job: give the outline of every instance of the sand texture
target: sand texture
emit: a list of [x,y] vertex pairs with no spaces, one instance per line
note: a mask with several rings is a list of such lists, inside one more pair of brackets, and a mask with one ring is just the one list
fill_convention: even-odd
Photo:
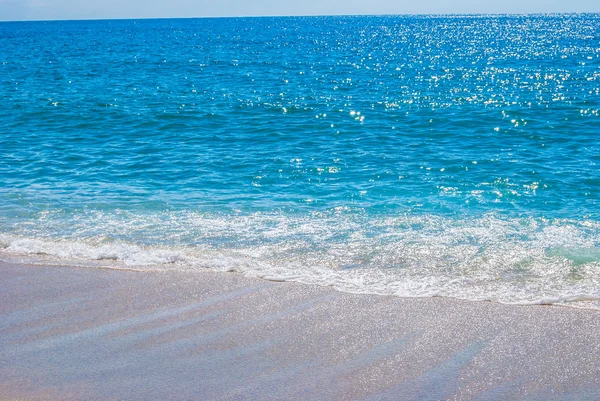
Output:
[[0,400],[286,400],[290,399],[357,400],[600,400],[600,315],[599,311],[547,306],[515,306],[437,298],[415,299],[341,293],[331,289],[291,283],[275,283],[231,273],[200,272],[194,273],[169,272],[151,273],[68,267],[40,267],[0,262]]

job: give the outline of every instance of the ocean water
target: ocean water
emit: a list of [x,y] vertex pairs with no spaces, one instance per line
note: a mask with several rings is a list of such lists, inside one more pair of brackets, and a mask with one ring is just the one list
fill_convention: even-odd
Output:
[[440,296],[511,303],[572,303],[600,299],[600,14],[516,16],[394,16],[30,22],[0,23],[0,259],[143,270],[216,270],[240,272],[252,276],[332,286],[343,291],[417,297]]

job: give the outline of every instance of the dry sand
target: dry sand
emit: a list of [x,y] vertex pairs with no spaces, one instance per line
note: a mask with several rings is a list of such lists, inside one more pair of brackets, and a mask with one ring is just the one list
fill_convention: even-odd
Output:
[[171,272],[147,273],[86,268],[25,266],[0,262],[0,399],[151,400],[321,399],[412,400],[474,399],[479,400],[600,400],[600,315],[599,311],[547,306],[515,306],[437,298],[416,299],[340,293],[331,289],[291,283],[275,283],[231,273],[200,272],[192,273]]

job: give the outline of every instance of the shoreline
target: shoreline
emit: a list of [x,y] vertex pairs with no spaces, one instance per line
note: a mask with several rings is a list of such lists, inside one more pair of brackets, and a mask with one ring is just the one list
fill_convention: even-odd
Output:
[[470,302],[480,302],[511,306],[549,306],[587,310],[600,312],[600,297],[583,294],[565,297],[552,297],[531,301],[518,301],[512,302],[490,299],[472,299],[446,295],[427,295],[419,296],[401,295],[367,290],[361,291],[354,291],[331,284],[325,283],[306,282],[295,278],[278,278],[268,275],[263,276],[255,275],[250,272],[235,270],[218,270],[205,267],[187,270],[180,270],[160,269],[169,264],[157,265],[152,268],[141,265],[136,267],[124,265],[109,266],[101,263],[79,264],[73,260],[62,261],[54,258],[45,259],[37,257],[24,257],[4,253],[0,249],[0,263],[41,267],[64,267],[82,269],[94,269],[144,273],[201,274],[205,272],[210,272],[218,274],[237,274],[250,279],[257,279],[275,283],[294,283],[302,285],[319,287],[332,289],[336,291],[353,295],[392,297],[406,299],[420,299],[439,298],[453,301]]
[[0,261],[0,395],[0,399],[323,399],[590,399],[600,399],[600,345],[596,339],[600,328],[598,310],[568,307],[522,306],[459,300],[445,297],[415,298],[345,293],[329,288],[290,282],[280,282],[212,271],[180,272],[148,272],[107,269],[25,265]]

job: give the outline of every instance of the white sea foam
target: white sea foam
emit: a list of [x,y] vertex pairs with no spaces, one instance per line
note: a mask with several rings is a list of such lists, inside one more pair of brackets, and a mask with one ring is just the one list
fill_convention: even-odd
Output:
[[62,240],[56,241],[16,237],[3,234],[0,238],[0,244],[6,254],[19,255],[36,255],[54,258],[53,260],[67,260],[76,262],[95,261],[114,261],[125,266],[146,266],[167,264],[185,261],[185,256],[179,252],[167,249],[151,249],[141,246],[118,243],[107,245],[92,245],[79,241],[70,241]]
[[15,228],[11,234],[0,234],[0,248],[5,259],[25,258],[30,262],[72,264],[148,270],[178,270],[189,271],[206,268],[222,271],[234,271],[275,281],[290,281],[329,286],[348,292],[385,294],[409,297],[440,296],[521,304],[590,303],[593,308],[600,297],[600,254],[597,250],[600,242],[600,226],[597,222],[535,219],[511,219],[488,215],[473,219],[453,219],[430,215],[412,216],[367,216],[342,210],[301,216],[280,214],[212,215],[189,212],[142,214],[89,212],[84,216],[55,216]]

